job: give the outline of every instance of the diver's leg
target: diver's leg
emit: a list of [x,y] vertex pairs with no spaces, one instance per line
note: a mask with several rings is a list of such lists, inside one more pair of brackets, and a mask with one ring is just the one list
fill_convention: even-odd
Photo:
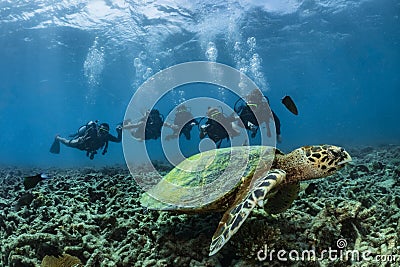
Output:
[[216,143],[216,147],[219,148],[220,148],[222,141],[222,139],[217,142]]
[[63,144],[67,146],[70,146],[70,140],[59,136],[58,136],[55,138]]
[[185,138],[188,140],[192,139],[191,138],[191,132],[190,134],[192,127],[191,125],[187,125],[183,127],[180,133],[181,134],[179,135],[184,134]]
[[186,140],[190,140],[191,139],[191,135],[190,130],[187,130],[182,133],[185,135]]
[[75,139],[71,139],[71,140],[58,136],[55,138],[63,144],[69,147],[76,148],[78,146],[79,140],[80,138]]
[[277,142],[280,143],[282,142],[281,131],[281,124],[279,119],[277,115],[272,111],[273,116],[275,124],[276,134]]

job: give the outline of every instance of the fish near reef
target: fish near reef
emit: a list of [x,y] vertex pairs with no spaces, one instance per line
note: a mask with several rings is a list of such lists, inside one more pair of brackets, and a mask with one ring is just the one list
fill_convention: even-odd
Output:
[[47,175],[43,173],[41,173],[33,176],[29,176],[24,178],[24,182],[23,183],[26,191],[27,190],[33,188],[40,182],[47,179],[49,179],[51,178]]
[[292,113],[295,115],[298,115],[298,110],[294,102],[290,96],[286,95],[282,100],[283,105]]
[[28,192],[26,193],[25,193],[20,197],[18,199],[16,203],[15,204],[14,209],[17,211],[21,210],[21,208],[25,206],[29,206],[32,202],[34,199],[34,195],[32,193]]

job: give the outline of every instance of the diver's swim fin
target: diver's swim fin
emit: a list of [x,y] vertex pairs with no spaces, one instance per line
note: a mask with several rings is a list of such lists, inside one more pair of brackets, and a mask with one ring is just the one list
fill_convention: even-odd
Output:
[[50,148],[50,153],[57,154],[61,153],[60,152],[60,141],[57,139],[55,139]]

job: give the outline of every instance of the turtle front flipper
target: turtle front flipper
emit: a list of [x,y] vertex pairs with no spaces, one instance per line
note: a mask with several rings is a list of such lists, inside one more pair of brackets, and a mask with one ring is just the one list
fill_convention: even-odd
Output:
[[211,256],[218,252],[229,239],[235,234],[257,204],[262,207],[263,201],[268,192],[270,192],[273,188],[281,183],[286,178],[286,172],[282,170],[270,170],[265,177],[260,178],[256,180],[246,196],[244,198],[240,198],[233,204],[231,208],[226,211],[221,220],[216,231],[213,236],[212,239],[209,256]]
[[269,197],[264,209],[268,214],[277,214],[286,211],[297,197],[300,190],[300,182],[295,182],[293,183],[282,185],[279,189],[273,196]]

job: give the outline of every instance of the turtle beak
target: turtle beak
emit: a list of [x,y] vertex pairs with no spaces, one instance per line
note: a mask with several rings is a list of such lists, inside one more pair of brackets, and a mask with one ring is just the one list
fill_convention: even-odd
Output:
[[343,167],[343,165],[344,165],[352,161],[352,159],[349,153],[342,148],[340,150],[340,161],[336,164]]

